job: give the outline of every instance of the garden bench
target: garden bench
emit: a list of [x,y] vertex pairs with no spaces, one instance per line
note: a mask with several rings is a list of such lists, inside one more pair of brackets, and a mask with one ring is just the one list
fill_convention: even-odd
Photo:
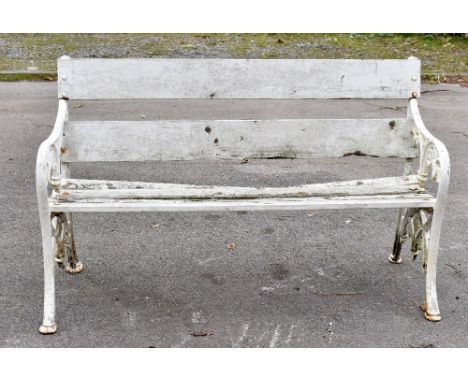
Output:
[[[54,272],[56,264],[70,273],[79,273],[84,267],[77,259],[72,222],[72,212],[143,211],[224,211],[399,208],[394,246],[389,261],[399,264],[402,243],[409,237],[414,257],[421,251],[426,275],[425,303],[421,305],[427,320],[440,321],[436,289],[436,268],[442,217],[447,198],[449,178],[449,157],[445,146],[425,128],[418,110],[417,99],[420,95],[420,61],[414,57],[404,60],[233,59],[73,59],[65,56],[58,59],[58,114],[52,133],[40,146],[37,159],[36,179],[43,247],[44,279],[44,316],[40,332],[46,334],[56,332]],[[349,155],[363,155],[405,159],[402,176],[282,187],[237,187],[102,180],[76,179],[70,175],[70,164],[80,162],[197,160],[201,159],[298,158],[336,158]],[[128,121],[74,121],[68,119],[68,100],[125,99],[160,99],[194,98],[253,99],[306,99],[380,98],[409,100],[407,118],[357,119],[182,120]],[[435,197],[426,191],[427,178],[437,181],[438,189]],[[413,171],[413,161],[418,158],[417,170]]]

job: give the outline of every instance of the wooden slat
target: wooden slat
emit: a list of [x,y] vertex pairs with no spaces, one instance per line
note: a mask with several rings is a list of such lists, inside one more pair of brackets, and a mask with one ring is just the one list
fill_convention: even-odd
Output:
[[188,200],[122,200],[116,201],[111,199],[105,200],[100,199],[87,201],[71,202],[59,202],[54,199],[49,200],[49,207],[51,212],[129,212],[152,211],[214,211],[289,210],[328,209],[350,209],[373,208],[408,208],[412,207],[429,208],[435,206],[435,199],[429,196],[413,195],[391,195],[364,197],[356,197],[352,196],[328,198],[285,198],[238,200],[202,200],[198,201]]
[[225,158],[306,158],[339,157],[347,155],[369,155],[385,157],[416,157],[417,149],[413,148],[411,136],[412,120],[404,119],[369,119],[297,120],[256,120],[154,121],[75,121],[67,123],[64,130],[62,161],[68,162],[127,161],[162,160],[183,160]]
[[279,59],[172,59],[168,58],[146,59],[82,59],[60,58],[58,62],[58,98],[83,99],[108,99],[177,98],[400,98],[409,99],[413,92],[420,93],[420,60],[412,58],[405,60],[355,60]]
[[75,179],[64,179],[61,184],[60,191],[53,194],[54,198],[61,201],[77,201],[89,199],[184,199],[247,199],[284,197],[288,198],[295,197],[322,197],[355,196],[421,194],[425,193],[425,189],[419,186],[417,175],[393,177],[347,181],[333,182],[319,184],[312,184],[284,187],[243,187],[221,186],[207,186],[180,184],[118,181]]

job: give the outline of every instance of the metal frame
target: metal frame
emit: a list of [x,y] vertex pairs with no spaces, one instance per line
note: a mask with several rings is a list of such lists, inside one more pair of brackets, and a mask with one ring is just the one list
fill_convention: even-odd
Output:
[[389,259],[393,263],[401,263],[400,253],[403,242],[409,237],[411,238],[411,250],[415,259],[419,252],[423,251],[423,268],[426,273],[426,280],[425,301],[421,306],[426,319],[430,321],[440,321],[441,317],[438,303],[436,282],[439,245],[440,234],[445,207],[447,202],[450,173],[450,161],[448,152],[444,144],[429,132],[422,121],[416,97],[412,97],[409,101],[408,108],[408,117],[413,119],[415,123],[413,134],[419,145],[420,152],[419,159],[419,167],[417,172],[419,185],[424,188],[428,180],[429,171],[431,171],[431,180],[438,183],[436,202],[433,208],[427,209],[401,209],[399,215],[393,252]]
[[[49,136],[39,147],[36,165],[36,186],[43,247],[44,285],[44,309],[43,322],[39,329],[41,334],[50,334],[56,332],[57,328],[55,321],[55,286],[54,275],[56,262],[60,265],[69,273],[80,273],[83,269],[83,265],[78,261],[73,234],[72,218],[70,213],[57,214],[50,211],[48,200],[50,191],[59,187],[61,178],[69,175],[69,168],[67,164],[61,163],[62,138],[64,125],[68,118],[68,100],[60,99],[54,128]],[[63,267],[64,260],[68,261],[67,267]]]

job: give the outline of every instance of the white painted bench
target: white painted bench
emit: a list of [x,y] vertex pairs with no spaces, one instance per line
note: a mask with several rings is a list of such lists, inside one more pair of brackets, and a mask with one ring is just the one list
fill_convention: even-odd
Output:
[[[72,59],[63,56],[58,62],[58,89],[59,105],[57,118],[52,134],[40,145],[37,161],[37,189],[43,244],[44,278],[44,315],[40,333],[55,333],[54,267],[56,263],[71,273],[79,273],[83,268],[76,255],[71,212],[131,211],[296,210],[359,208],[400,208],[391,262],[399,263],[401,246],[405,238],[411,237],[411,250],[415,256],[422,250],[426,279],[425,302],[422,307],[428,320],[439,321],[440,317],[436,291],[436,267],[442,216],[446,202],[449,177],[449,157],[445,146],[430,134],[423,124],[418,110],[417,99],[420,95],[420,62],[415,58],[396,60],[169,59]],[[214,159],[219,158],[335,158],[353,154],[405,158],[404,175],[397,177],[281,187],[233,187],[75,179],[70,176],[70,164],[80,162]],[[373,119],[204,120],[110,121],[68,121],[68,101],[88,99],[152,99],[156,98],[300,99],[309,98],[388,98],[409,100],[407,118]],[[438,184],[437,196],[433,196],[424,191],[429,169]],[[420,157],[417,171],[413,173],[413,159]]]

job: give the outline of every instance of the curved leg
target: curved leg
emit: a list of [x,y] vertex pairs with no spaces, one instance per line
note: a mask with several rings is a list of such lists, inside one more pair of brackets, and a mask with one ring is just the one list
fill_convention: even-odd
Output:
[[437,261],[441,225],[442,217],[439,209],[409,209],[407,213],[407,218],[408,222],[405,234],[411,236],[411,250],[414,260],[422,251],[422,263],[426,276],[425,302],[420,306],[424,313],[425,318],[430,321],[440,321],[441,317],[438,305],[436,283]]
[[425,318],[430,321],[440,321],[441,317],[438,304],[436,283],[437,263],[439,246],[439,242],[442,218],[441,213],[435,209],[432,219],[427,255],[426,276],[426,281],[425,302],[421,307],[424,311]]
[[54,276],[55,264],[53,250],[53,240],[51,220],[50,214],[46,211],[40,213],[40,220],[42,236],[43,252],[44,278],[44,307],[43,322],[38,331],[43,334],[51,334],[56,332],[57,328],[55,321],[55,283]]

